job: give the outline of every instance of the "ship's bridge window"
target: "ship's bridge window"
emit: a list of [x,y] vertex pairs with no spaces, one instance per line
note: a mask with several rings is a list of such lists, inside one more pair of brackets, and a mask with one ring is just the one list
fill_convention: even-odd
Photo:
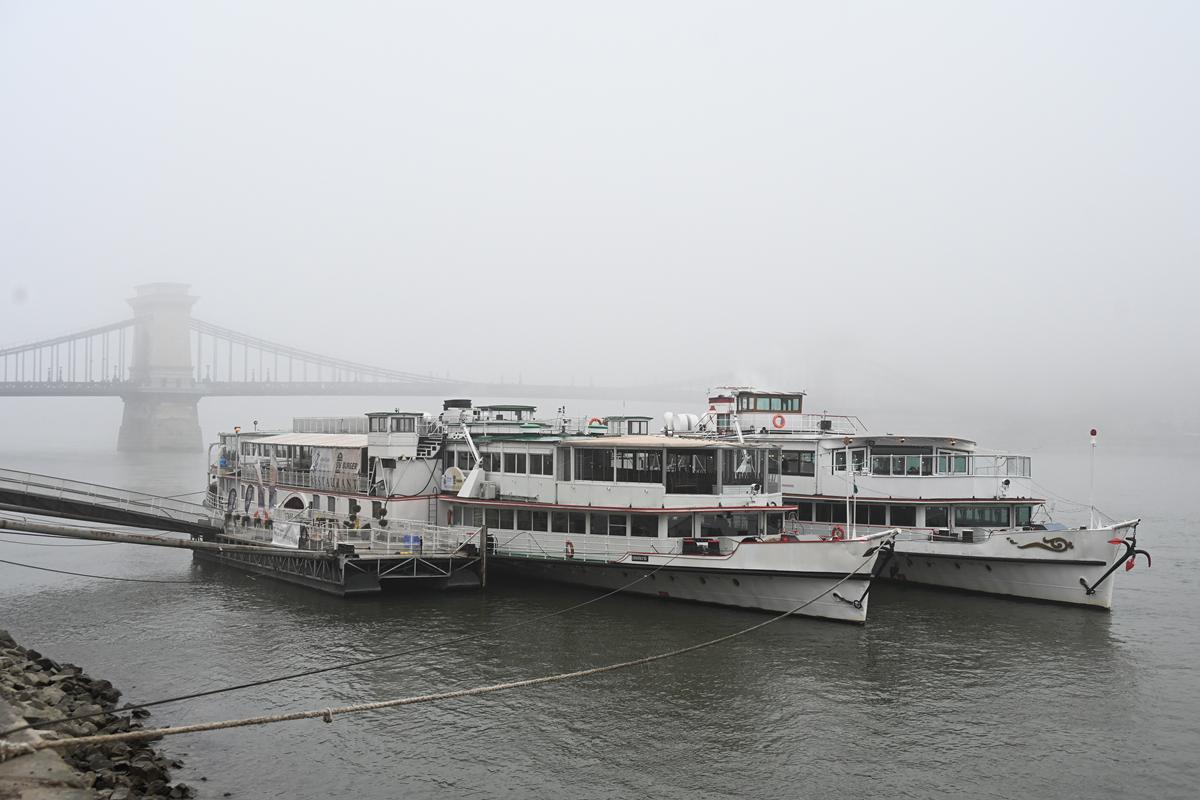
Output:
[[415,432],[415,417],[406,416],[400,417],[391,417],[391,431],[395,433],[411,433]]
[[504,472],[512,474],[526,474],[526,453],[521,453],[504,453]]
[[373,433],[376,432],[386,432],[386,418],[382,417],[369,417],[369,424],[368,431]]
[[648,421],[644,420],[629,420],[627,423],[627,433],[630,435],[644,435],[648,433],[649,427]]
[[[865,448],[854,448],[850,450],[852,471],[857,472],[862,472],[865,464],[866,453]],[[845,471],[846,466],[846,449],[834,450],[834,471]]]
[[890,507],[890,525],[898,527],[916,527],[916,506],[908,506],[894,505]]
[[1032,515],[1032,506],[1025,505],[1027,506],[1015,506],[1016,525],[1021,526],[1025,526],[1030,524]]
[[1009,506],[995,505],[993,506],[959,506],[954,509],[954,521],[956,527],[1007,527],[1010,523]]

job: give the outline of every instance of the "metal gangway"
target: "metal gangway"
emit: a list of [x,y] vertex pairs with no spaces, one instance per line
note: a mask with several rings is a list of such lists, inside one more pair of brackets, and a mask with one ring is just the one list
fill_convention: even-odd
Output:
[[0,468],[0,505],[10,510],[72,519],[202,535],[222,531],[224,515],[203,505],[179,499],[36,473]]

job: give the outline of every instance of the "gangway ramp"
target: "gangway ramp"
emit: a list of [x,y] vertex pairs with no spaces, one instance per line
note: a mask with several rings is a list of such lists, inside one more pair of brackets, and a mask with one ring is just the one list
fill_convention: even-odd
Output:
[[0,468],[0,504],[14,510],[50,516],[205,536],[219,533],[223,528],[223,518],[201,504],[98,484],[88,483],[60,477]]

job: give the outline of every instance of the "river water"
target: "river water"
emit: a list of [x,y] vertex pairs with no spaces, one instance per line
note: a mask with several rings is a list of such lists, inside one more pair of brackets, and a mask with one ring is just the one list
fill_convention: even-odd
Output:
[[[1200,557],[1192,540],[1200,526],[1197,455],[1162,449],[1168,455],[1106,452],[1097,482],[1100,505],[1114,517],[1143,517],[1139,536],[1155,563],[1120,575],[1113,613],[887,585],[877,585],[864,628],[791,618],[729,643],[656,664],[561,684],[348,717],[168,738],[163,749],[186,762],[176,777],[198,787],[201,797],[357,798],[530,796],[575,798],[820,797],[1195,797],[1200,773]],[[423,593],[346,601],[215,566],[194,564],[188,552],[43,540],[30,543],[0,532],[0,559],[105,575],[188,581],[184,584],[126,583],[66,576],[0,564],[0,622],[22,643],[113,681],[130,701],[143,701],[399,650],[498,628],[596,596],[589,589],[494,584],[484,593]],[[651,654],[728,633],[765,619],[757,613],[638,598],[614,597],[530,626],[362,668],[157,708],[150,723],[175,724],[354,703],[537,676]],[[166,494],[202,489],[204,457],[38,450],[3,452],[3,465]],[[1037,453],[1033,473],[1042,485],[1067,496],[1087,496],[1084,454]]]

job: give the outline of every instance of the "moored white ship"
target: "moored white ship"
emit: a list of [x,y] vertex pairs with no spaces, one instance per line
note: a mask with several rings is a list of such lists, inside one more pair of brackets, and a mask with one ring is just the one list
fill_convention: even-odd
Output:
[[296,421],[290,433],[225,433],[212,458],[210,502],[223,505],[237,525],[277,526],[283,519],[303,532],[302,547],[323,547],[347,526],[377,530],[391,521],[421,520],[462,530],[488,529],[489,568],[534,577],[668,598],[697,601],[862,623],[866,619],[870,579],[888,534],[882,531],[843,539],[785,534],[778,448],[770,444],[703,441],[681,436],[650,435],[646,417],[536,420],[533,406],[472,406],[469,401],[448,401],[439,416],[396,411],[354,417]]
[[802,392],[766,392],[747,387],[721,387],[711,392],[704,426],[713,434],[727,438],[739,432],[746,438],[782,447],[782,489],[786,502],[797,507],[788,529],[816,535],[898,529],[894,555],[881,569],[881,577],[971,591],[1111,609],[1116,573],[1132,567],[1139,553],[1136,536],[1139,520],[1101,522],[1094,508],[1088,525],[1073,527],[1051,521],[1033,483],[1031,457],[980,451],[974,442],[959,437],[871,435],[856,417],[804,414]]

